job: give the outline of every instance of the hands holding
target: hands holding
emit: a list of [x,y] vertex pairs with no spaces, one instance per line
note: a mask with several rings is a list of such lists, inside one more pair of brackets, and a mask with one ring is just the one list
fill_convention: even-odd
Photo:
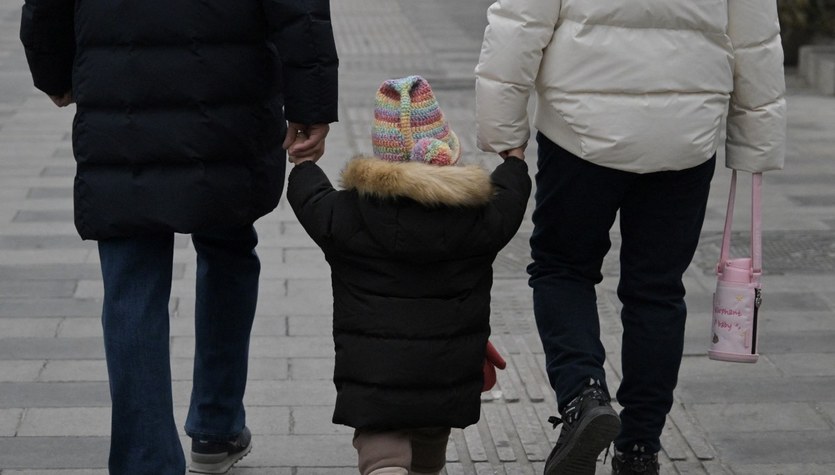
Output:
[[499,153],[501,158],[506,159],[509,157],[513,157],[521,160],[525,160],[525,154],[524,154],[527,144],[526,142],[523,146],[510,149]]
[[283,143],[283,147],[288,153],[288,160],[292,163],[297,165],[305,161],[311,161],[316,162],[324,154],[325,148],[325,140],[329,130],[329,124],[318,124],[306,125],[289,121],[286,138]]

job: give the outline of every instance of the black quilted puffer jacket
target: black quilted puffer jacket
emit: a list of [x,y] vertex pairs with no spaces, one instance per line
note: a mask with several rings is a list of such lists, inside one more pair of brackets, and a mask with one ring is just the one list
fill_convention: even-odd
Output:
[[333,422],[361,429],[400,429],[426,427],[464,427],[478,422],[486,345],[489,335],[493,260],[517,231],[523,219],[532,184],[524,161],[509,157],[490,174],[477,167],[437,166],[414,162],[390,163],[372,157],[351,160],[340,177],[344,190],[336,191],[323,171],[311,161],[297,165],[289,175],[287,198],[303,227],[323,251],[331,268],[335,357],[334,381],[337,391]]
[[51,95],[60,95],[71,90],[77,106],[73,129],[73,147],[77,165],[74,194],[76,228],[85,240],[165,232],[191,232],[247,225],[276,207],[284,185],[285,155],[281,146],[286,128],[285,119],[305,124],[334,122],[337,118],[337,58],[331,26],[328,0],[200,0],[25,0],[20,34],[36,87]]

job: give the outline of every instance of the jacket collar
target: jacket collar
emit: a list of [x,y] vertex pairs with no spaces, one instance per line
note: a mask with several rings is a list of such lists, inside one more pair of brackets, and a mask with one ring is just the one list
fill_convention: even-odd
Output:
[[493,189],[488,172],[479,166],[438,166],[415,162],[390,162],[370,157],[359,157],[349,161],[341,176],[342,186],[348,190],[356,189],[362,196],[372,196],[380,198],[391,198],[406,197],[428,206],[481,206],[487,203],[493,195]]

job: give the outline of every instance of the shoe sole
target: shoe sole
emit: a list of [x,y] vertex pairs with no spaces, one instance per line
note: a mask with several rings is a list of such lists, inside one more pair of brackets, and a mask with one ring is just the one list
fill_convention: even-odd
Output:
[[620,429],[620,420],[615,411],[607,406],[591,409],[578,428],[574,438],[566,442],[566,446],[558,458],[549,459],[546,463],[544,475],[594,475],[596,471],[597,459],[599,454],[608,447],[617,435]]
[[[189,467],[189,472],[193,473],[210,474],[225,474],[239,461],[249,454],[252,448],[252,441],[243,451],[230,456],[226,456],[217,461],[212,460],[212,455],[196,454],[192,452],[192,461]],[[194,458],[202,458],[202,461],[195,461]]]

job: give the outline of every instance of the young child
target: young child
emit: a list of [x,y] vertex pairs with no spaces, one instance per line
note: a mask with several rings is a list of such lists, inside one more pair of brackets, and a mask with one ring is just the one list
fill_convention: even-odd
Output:
[[450,427],[462,428],[479,421],[485,349],[488,340],[493,260],[520,227],[532,185],[522,156],[510,156],[490,175],[479,166],[455,166],[461,154],[459,141],[446,122],[428,83],[420,76],[384,81],[377,94],[372,141],[375,156],[352,159],[341,174],[343,190],[338,192],[312,158],[290,158],[296,164],[289,177],[287,197],[301,224],[323,251],[331,268],[334,304],[333,329],[336,355],[334,381],[338,393],[332,422],[353,427],[361,475],[437,474],[444,466]]

